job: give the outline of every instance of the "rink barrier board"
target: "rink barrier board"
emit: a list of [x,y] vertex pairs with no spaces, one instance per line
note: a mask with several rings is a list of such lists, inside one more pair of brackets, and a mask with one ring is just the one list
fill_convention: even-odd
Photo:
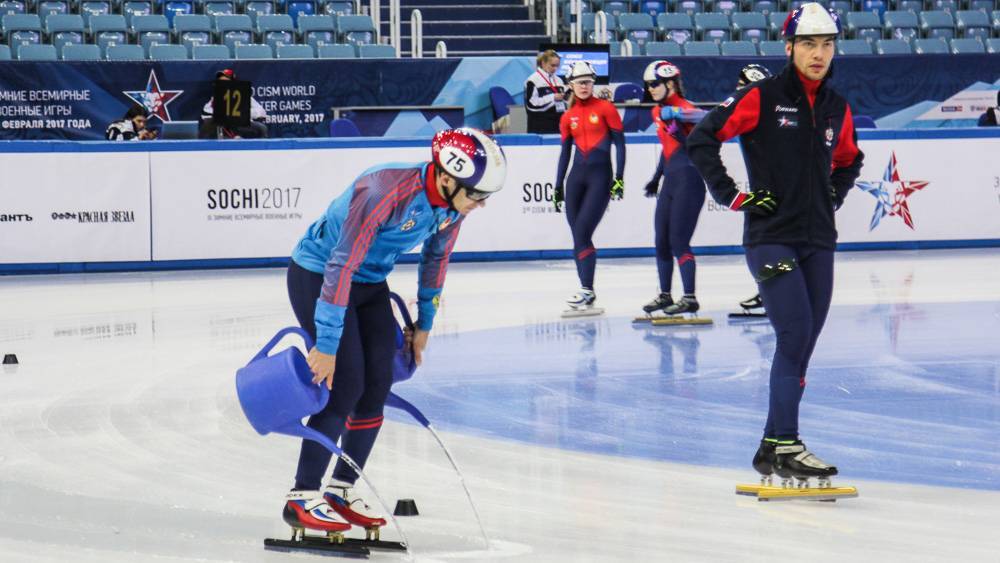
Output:
[[[267,255],[238,257],[237,253],[206,258],[194,256],[164,256],[171,253],[157,251],[154,244],[157,240],[157,212],[172,205],[157,206],[153,193],[171,195],[180,189],[169,182],[160,190],[154,190],[154,162],[164,158],[166,168],[179,168],[175,163],[211,159],[209,168],[218,167],[220,150],[230,154],[222,160],[224,173],[231,174],[224,166],[229,159],[254,158],[256,155],[240,154],[244,151],[284,151],[283,157],[309,156],[309,150],[388,148],[391,152],[388,157],[381,151],[362,151],[372,163],[393,160],[414,161],[426,158],[427,140],[423,138],[394,138],[389,139],[279,139],[220,143],[216,141],[159,141],[152,143],[125,143],[58,141],[0,141],[0,158],[6,155],[9,159],[19,154],[35,155],[35,159],[50,153],[65,154],[70,161],[87,157],[79,153],[109,153],[128,155],[145,162],[142,155],[148,155],[150,178],[141,181],[149,181],[148,215],[142,218],[137,210],[136,227],[149,239],[130,241],[136,246],[144,246],[142,250],[135,248],[135,253],[152,259],[47,259],[37,260],[23,259],[0,265],[0,274],[60,273],[231,268],[278,267],[287,264],[287,257]],[[1000,231],[993,231],[971,238],[918,237],[904,230],[910,240],[857,241],[848,240],[838,245],[838,250],[906,250],[932,248],[971,248],[1000,246]],[[658,141],[655,135],[629,134],[628,145],[640,147],[629,152],[626,183],[633,197],[625,200],[633,206],[631,210],[617,211],[618,215],[637,212],[649,214],[650,224],[652,219],[652,202],[640,196],[644,179],[652,169]],[[978,139],[1000,139],[1000,129],[935,129],[931,130],[864,130],[859,132],[859,141],[863,143],[871,141],[920,141]],[[474,247],[463,250],[460,244],[453,256],[454,261],[486,261],[560,259],[571,258],[570,243],[563,248],[524,248],[517,246],[506,249]],[[699,223],[699,230],[707,231],[715,240],[707,244],[699,244],[697,232],[693,247],[697,254],[736,254],[742,251],[740,246],[726,243],[739,240],[740,227],[737,215],[724,211],[718,215],[727,217],[724,230],[713,228],[710,221],[720,221],[710,213],[704,213]],[[547,156],[542,162],[546,165],[550,164],[551,151],[559,144],[558,136],[506,135],[500,139],[509,154],[520,154],[522,159],[541,151],[532,151],[531,147],[546,146]],[[634,232],[631,236],[623,235],[618,242],[603,245],[600,239],[597,243],[602,257],[648,257],[654,254],[653,247],[627,243],[635,239]],[[463,230],[466,239],[475,239],[481,243],[490,236],[483,236],[497,226],[497,221],[479,221],[476,215]],[[543,231],[547,237],[568,236],[564,215],[550,214]],[[864,214],[866,224],[871,214],[869,203],[874,205],[875,199],[854,189],[846,207],[860,204],[865,206],[862,211],[853,210],[854,215]],[[878,155],[873,162],[870,154],[861,178],[870,180],[874,174],[884,168],[887,158]],[[332,196],[322,196],[309,206],[308,216],[302,219],[307,224],[315,218],[315,209],[323,209]],[[639,229],[652,235],[652,225],[632,220],[633,215],[628,215],[625,222],[612,220],[609,224],[633,227],[624,223],[639,223]],[[907,168],[925,159],[919,158],[900,159],[901,176],[908,176]],[[290,237],[294,241],[305,228],[300,226],[291,229],[280,228],[281,233]],[[914,213],[916,225],[927,224],[929,216],[925,208],[922,213]],[[0,213],[13,213],[18,211],[8,203],[9,197],[0,202]],[[161,229],[162,232],[187,231],[190,224],[186,219],[166,225],[183,225],[185,229]],[[521,179],[515,179],[512,186],[509,175],[508,189],[501,193],[517,192]],[[349,178],[340,178],[329,181],[342,189],[349,182]],[[731,158],[738,147],[728,143],[723,152]],[[402,263],[416,262],[417,254],[402,256]],[[174,254],[188,252],[184,243],[173,249]],[[730,171],[739,182],[737,167],[730,165]],[[990,203],[995,206],[1000,193],[999,188]],[[512,221],[507,208],[502,222]],[[611,209],[622,206],[623,202],[613,202]],[[274,254],[291,247],[285,243]],[[934,151],[940,154],[940,145],[933,143]],[[975,223],[963,219],[954,222],[960,224]],[[992,161],[978,161],[981,168],[984,162],[996,166]],[[345,161],[353,163],[349,150]],[[347,175],[328,171],[329,176]],[[987,174],[999,174],[1000,170],[994,171],[987,170]],[[895,220],[899,217],[885,217],[886,221]],[[185,157],[184,153],[203,153]],[[476,211],[479,216],[485,215],[485,211]],[[609,210],[609,218],[617,213]],[[406,158],[394,158],[401,153]],[[525,222],[536,218],[524,217]],[[975,147],[966,140],[963,144]],[[923,197],[919,191],[914,197]],[[512,170],[515,177],[520,171]],[[953,165],[950,160],[945,166]]]

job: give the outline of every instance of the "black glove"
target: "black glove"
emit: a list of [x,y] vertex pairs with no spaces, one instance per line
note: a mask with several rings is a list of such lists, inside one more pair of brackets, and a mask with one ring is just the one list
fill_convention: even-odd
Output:
[[768,216],[773,215],[776,210],[778,203],[774,196],[769,190],[763,189],[758,189],[753,191],[740,194],[733,202],[730,207],[734,210],[751,213],[760,216]]
[[646,184],[645,189],[645,196],[651,198],[656,198],[660,184],[659,180],[652,180]]
[[553,196],[553,202],[557,213],[562,213],[562,205],[564,201],[564,187],[561,185],[556,185],[554,189]]
[[836,189],[831,187],[830,193],[833,206],[835,212],[840,209],[844,202],[844,198],[837,193]]

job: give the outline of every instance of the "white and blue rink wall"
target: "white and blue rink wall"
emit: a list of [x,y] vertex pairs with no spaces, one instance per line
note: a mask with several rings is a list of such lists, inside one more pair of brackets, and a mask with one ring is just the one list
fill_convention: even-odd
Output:
[[[159,141],[154,143],[0,142],[3,195],[0,273],[32,273],[278,265],[284,262],[297,239],[327,204],[364,170],[382,162],[428,160],[427,138],[350,140],[320,139],[249,141],[237,143]],[[990,129],[935,129],[898,131],[860,131],[858,140],[866,158],[857,186],[838,215],[841,249],[963,248],[1000,245],[1000,172],[996,160],[1000,150],[1000,132]],[[559,149],[557,139],[531,135],[499,136],[509,162],[506,188],[466,225],[455,249],[455,261],[569,257],[571,242],[564,215],[553,213],[551,202],[552,182]],[[654,135],[629,134],[625,200],[611,205],[595,239],[604,256],[644,256],[652,254],[651,201],[640,194],[654,167],[660,150]],[[707,199],[693,242],[699,254],[738,253],[742,226],[739,217]],[[723,146],[723,161],[740,186],[747,184],[738,145],[731,142]]]

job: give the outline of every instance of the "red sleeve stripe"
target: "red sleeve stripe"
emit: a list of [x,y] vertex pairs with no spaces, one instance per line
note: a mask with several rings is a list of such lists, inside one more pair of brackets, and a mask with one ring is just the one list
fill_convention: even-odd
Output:
[[[386,194],[376,206],[371,214],[364,220],[359,235],[355,240],[350,254],[341,272],[334,296],[334,304],[346,304],[349,298],[350,281],[355,271],[366,254],[376,231],[392,210],[399,194],[394,190]],[[400,191],[404,192],[400,199],[404,199],[423,186],[419,174]]]
[[854,141],[853,115],[848,105],[845,110],[845,115],[836,147],[834,148],[832,160],[832,168],[840,168],[850,166],[854,161],[859,151],[857,146]]
[[738,192],[736,196],[730,204],[729,208],[733,210],[738,210],[745,200],[747,196],[745,192]]
[[716,134],[716,138],[721,142],[743,134],[755,129],[758,123],[760,112],[760,96],[758,88],[752,88],[737,104],[722,128]]
[[443,287],[444,280],[452,250],[456,242],[460,226],[456,225],[450,234],[444,252],[444,256],[439,266],[439,270],[435,280],[435,287],[438,288]]

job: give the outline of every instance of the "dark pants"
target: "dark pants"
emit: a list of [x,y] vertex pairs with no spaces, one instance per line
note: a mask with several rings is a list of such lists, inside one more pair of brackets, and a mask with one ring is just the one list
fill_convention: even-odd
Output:
[[805,246],[765,245],[746,248],[746,258],[751,272],[755,277],[765,264],[776,265],[780,259],[794,258],[798,266],[791,271],[758,283],[761,295],[767,306],[767,316],[776,334],[776,347],[770,374],[770,399],[768,416],[764,431],[765,438],[797,439],[799,405],[805,388],[807,366],[828,313],[832,296],[834,251]]
[[565,206],[567,218],[571,229],[574,247],[574,257],[581,286],[593,290],[596,265],[596,250],[593,244],[593,235],[607,208],[610,198],[611,177],[612,173],[610,162],[598,164],[584,164],[576,162],[568,175],[565,190]]
[[[251,121],[248,125],[243,127],[229,128],[228,130],[242,138],[250,139],[263,138],[268,138],[268,129],[265,124],[255,121]],[[227,137],[220,136],[217,125],[212,118],[206,118],[201,121],[199,128],[199,139],[222,139]]]
[[[392,365],[395,348],[396,323],[390,306],[388,285],[384,282],[372,284],[353,282],[344,322],[344,329],[337,353],[333,384],[329,401],[324,409],[310,417],[307,425],[321,432],[336,442],[346,427],[348,431],[341,441],[341,449],[360,466],[364,467],[381,427],[384,404],[392,383]],[[301,327],[315,338],[316,332],[314,313],[323,283],[323,276],[306,270],[292,262],[288,268],[287,283],[291,305]],[[300,452],[295,489],[319,489],[332,455],[325,447],[311,440],[304,440]],[[339,459],[333,477],[352,484],[357,478],[356,472]]]
[[665,172],[655,211],[655,244],[660,287],[661,292],[670,293],[672,284],[673,261],[677,260],[685,295],[695,295],[695,285],[696,262],[690,244],[706,195],[706,189],[702,178],[693,166],[677,166]]

